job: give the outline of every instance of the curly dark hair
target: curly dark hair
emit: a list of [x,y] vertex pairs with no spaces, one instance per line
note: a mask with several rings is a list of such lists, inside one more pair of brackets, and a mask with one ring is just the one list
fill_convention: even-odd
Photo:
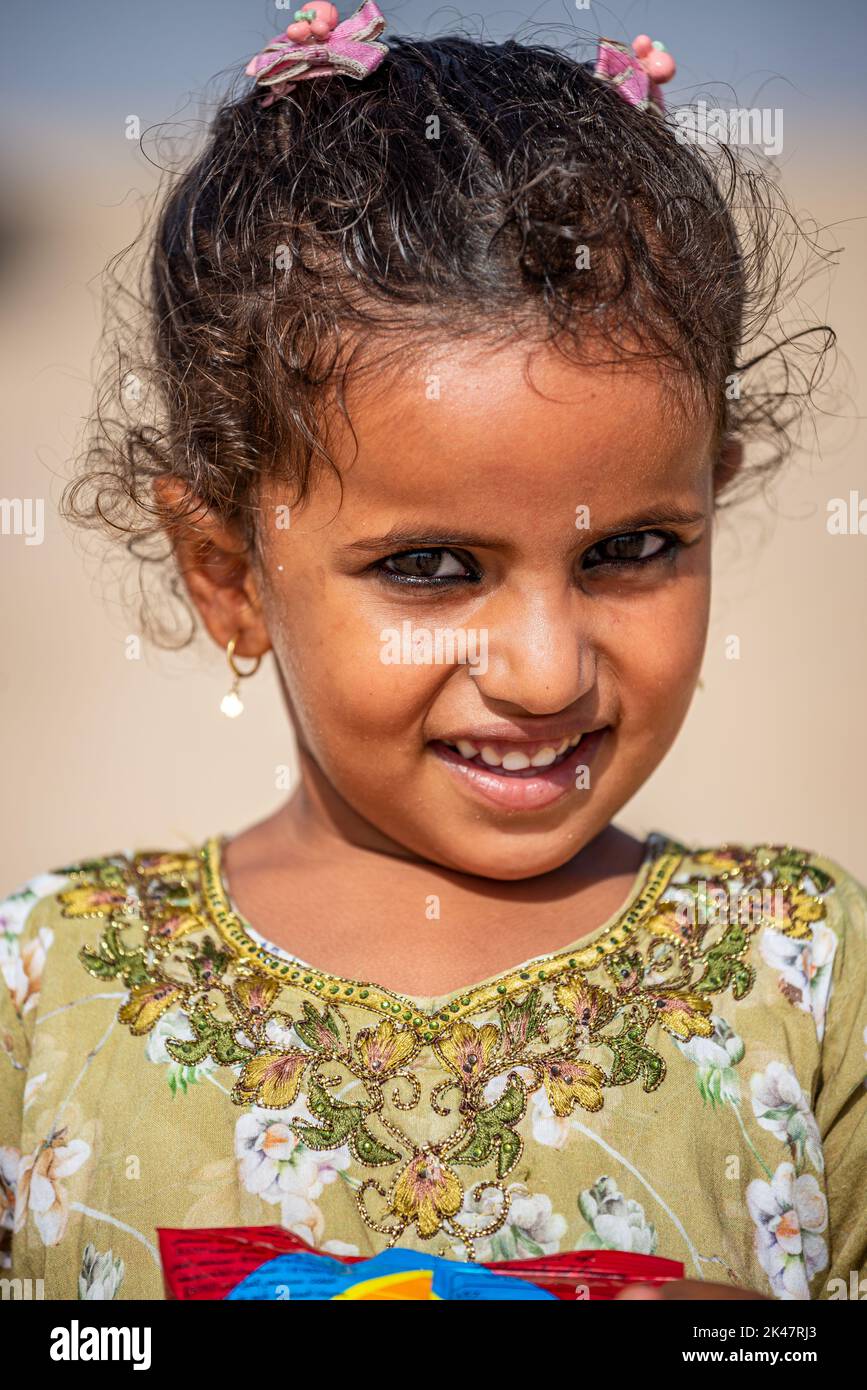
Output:
[[[754,446],[738,484],[767,475],[791,448],[792,426],[815,385],[832,333],[821,326],[786,335],[779,326],[780,293],[798,272],[800,247],[817,245],[800,230],[761,160],[725,145],[708,146],[680,141],[671,121],[628,104],[584,64],[551,47],[453,37],[392,40],[381,65],[360,83],[337,76],[304,83],[266,107],[256,86],[220,105],[200,153],[157,199],[156,225],[139,239],[147,253],[132,300],[137,312],[108,324],[109,360],[76,477],[64,494],[64,514],[78,523],[104,525],[184,600],[152,489],[155,478],[174,474],[255,546],[258,483],[279,473],[300,502],[318,467],[331,465],[321,416],[325,387],[343,404],[347,375],[393,353],[421,350],[425,343],[472,337],[548,341],[577,359],[621,361],[630,356],[667,363],[701,394],[718,419],[719,439],[740,435]],[[190,609],[181,627],[163,622],[142,581],[143,622],[168,646],[188,642],[194,626]],[[128,248],[109,264],[110,286],[119,289],[118,267]]]

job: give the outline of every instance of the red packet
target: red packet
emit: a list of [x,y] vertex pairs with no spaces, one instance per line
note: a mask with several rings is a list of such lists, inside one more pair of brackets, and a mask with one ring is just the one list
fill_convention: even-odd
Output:
[[562,1299],[598,1301],[612,1299],[627,1285],[637,1283],[656,1285],[685,1277],[682,1263],[659,1257],[621,1251],[595,1249],[564,1252],[555,1255],[486,1264],[486,1268],[502,1274],[511,1274],[528,1280]]
[[[221,1300],[258,1267],[280,1255],[300,1252],[349,1265],[365,1261],[368,1256],[338,1256],[316,1250],[299,1237],[279,1226],[186,1229],[158,1228],[158,1234],[167,1300]],[[683,1277],[683,1264],[658,1257],[610,1250],[579,1250],[522,1260],[492,1262],[483,1266],[494,1272],[532,1282],[561,1300],[611,1300],[627,1284],[640,1282],[654,1285]]]

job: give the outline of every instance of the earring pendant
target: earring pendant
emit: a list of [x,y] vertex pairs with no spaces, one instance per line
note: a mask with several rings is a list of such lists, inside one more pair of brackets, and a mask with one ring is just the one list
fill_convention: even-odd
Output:
[[251,670],[244,672],[237,666],[235,658],[235,648],[241,634],[239,633],[227,644],[226,656],[233,678],[229,691],[223,696],[219,706],[221,711],[225,716],[235,719],[244,712],[244,705],[239,692],[241,679],[254,675],[259,668],[261,661],[261,656],[257,656]]

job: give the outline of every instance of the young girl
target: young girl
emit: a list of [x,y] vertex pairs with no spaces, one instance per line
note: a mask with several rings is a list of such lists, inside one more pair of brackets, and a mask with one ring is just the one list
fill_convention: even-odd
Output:
[[86,471],[68,499],[74,517],[104,521],[149,560],[166,537],[194,612],[232,667],[226,714],[241,712],[241,679],[272,652],[300,753],[301,782],[281,810],[229,839],[215,832],[202,846],[122,850],[40,875],[3,904],[2,1070],[3,1218],[13,1276],[43,1280],[47,1297],[162,1298],[155,1228],[282,1224],[321,1251],[369,1256],[392,1245],[474,1262],[598,1247],[668,1256],[685,1267],[669,1296],[844,1297],[864,1268],[866,1239],[865,892],[836,862],[781,844],[694,846],[657,832],[641,843],[612,822],[672,746],[697,684],[706,632],[714,507],[749,470],[741,454],[756,434],[773,439],[787,402],[751,380],[744,345],[773,301],[770,198],[764,181],[679,136],[663,112],[659,84],[674,64],[642,37],[632,55],[603,44],[596,69],[550,49],[456,38],[376,44],[380,13],[368,2],[342,35],[319,0],[250,67],[257,83],[218,112],[204,150],[163,201],[145,279],[156,416],[119,423],[101,412]]

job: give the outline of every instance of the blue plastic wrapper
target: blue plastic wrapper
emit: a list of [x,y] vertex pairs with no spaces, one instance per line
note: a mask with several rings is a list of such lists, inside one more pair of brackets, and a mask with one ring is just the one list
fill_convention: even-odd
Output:
[[554,1295],[525,1280],[509,1275],[497,1274],[480,1266],[396,1248],[347,1266],[324,1256],[293,1253],[280,1255],[260,1265],[226,1295],[227,1300],[289,1301],[335,1299],[387,1300],[428,1298],[442,1300],[558,1300]]

